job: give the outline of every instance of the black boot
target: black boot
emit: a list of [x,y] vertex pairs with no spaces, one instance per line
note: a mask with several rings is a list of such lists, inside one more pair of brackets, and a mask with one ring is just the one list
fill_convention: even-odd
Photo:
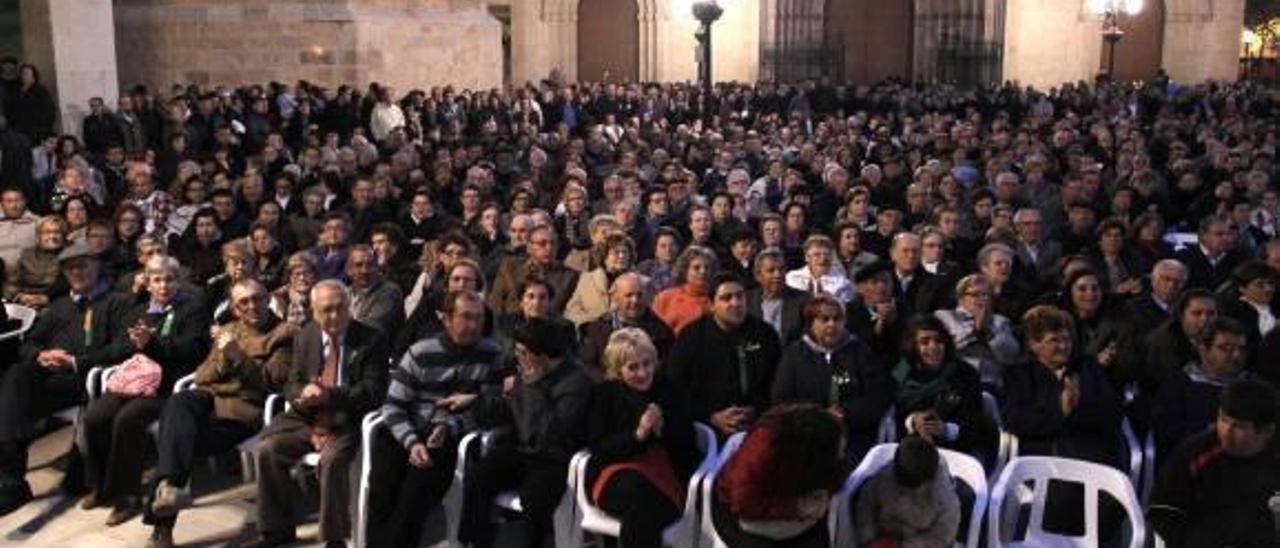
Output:
[[0,443],[0,516],[6,515],[20,508],[33,498],[30,488],[25,480],[26,464],[26,445],[22,443]]
[[65,472],[60,484],[60,489],[64,495],[71,497],[79,497],[85,494],[88,490],[86,482],[84,461],[83,457],[77,448],[73,445],[71,451],[67,454]]

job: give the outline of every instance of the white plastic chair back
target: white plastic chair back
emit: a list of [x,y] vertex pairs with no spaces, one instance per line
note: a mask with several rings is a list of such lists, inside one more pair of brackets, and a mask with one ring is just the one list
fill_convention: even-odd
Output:
[[[442,506],[445,513],[447,544],[452,548],[464,548],[458,537],[468,456],[473,446],[479,446],[483,441],[485,434],[481,432],[473,432],[464,436],[460,442],[457,454],[454,479],[442,502]],[[573,524],[575,516],[574,507],[574,478],[571,468],[566,479],[566,490],[553,514],[555,546],[568,546],[570,533],[574,529]],[[508,491],[497,494],[493,501],[495,505],[506,510],[518,513],[523,511],[522,504],[516,491]]]
[[[877,445],[870,450],[846,481],[832,510],[829,525],[834,546],[852,547],[857,545],[856,530],[852,517],[858,491],[867,480],[886,466],[891,464],[897,447],[897,443]],[[940,456],[945,462],[952,477],[965,483],[973,494],[974,500],[970,511],[968,532],[964,540],[955,541],[955,547],[977,548],[980,542],[982,525],[988,502],[988,484],[982,464],[969,455],[946,449],[939,449]]]
[[831,537],[835,546],[848,547],[856,546],[856,532],[852,519],[854,496],[863,483],[884,466],[892,462],[897,443],[882,443],[871,448],[848,477],[831,508],[828,520]]
[[[703,452],[703,459],[689,479],[684,511],[680,519],[664,530],[664,543],[675,548],[697,548],[698,511],[697,507],[698,489],[704,476],[714,467],[717,461],[717,442],[715,432],[709,427],[701,423],[694,423],[698,448]],[[580,451],[571,462],[571,473],[574,477],[576,508],[574,527],[570,534],[569,545],[563,548],[578,548],[583,545],[583,532],[617,538],[620,534],[621,522],[592,503],[589,496],[591,486],[587,484],[586,475],[591,453],[587,451]]]
[[[1005,546],[1068,547],[1089,548],[1098,546],[1104,531],[1100,531],[1098,508],[1100,493],[1105,492],[1120,502],[1129,520],[1131,533],[1130,548],[1143,548],[1147,531],[1144,516],[1133,486],[1126,475],[1109,466],[1071,459],[1035,456],[1015,458],[1005,467],[991,492],[988,514],[989,548],[1000,548]],[[1044,532],[1043,525],[1050,479],[1079,483],[1084,485],[1084,499],[1085,533],[1081,538]],[[1031,482],[1031,508],[1025,541],[1013,542],[1007,539],[1005,523],[1006,501],[1015,506],[1020,502],[1013,491],[1022,489],[1025,482]]]
[[983,408],[984,414],[999,429],[1003,430],[1003,422],[1000,412],[998,400],[990,392],[982,391],[983,403]]
[[359,484],[357,498],[357,510],[355,539],[355,548],[363,548],[367,545],[368,507],[374,438],[379,428],[386,422],[380,412],[375,411],[367,414],[362,420],[361,463]]
[[[1145,468],[1144,455],[1144,447],[1138,439],[1128,418],[1124,418],[1121,423],[1121,441],[1122,445],[1119,449],[1122,462],[1128,466],[1127,473],[1131,484],[1137,491],[1141,486]],[[997,474],[993,477],[998,477],[1007,463],[1019,457],[1019,438],[1015,435],[1001,430],[1000,435],[996,470]]]
[[719,472],[727,461],[739,448],[745,437],[745,432],[738,432],[731,436],[726,442],[716,460],[715,466],[708,472],[702,481],[700,510],[701,508],[700,525],[701,536],[698,540],[698,548],[729,548],[726,542],[721,538],[716,530],[712,514],[712,502],[714,495],[714,485]]
[[1174,232],[1163,235],[1163,240],[1171,246],[1175,252],[1184,247],[1195,245],[1198,243],[1198,234],[1194,232]]
[[175,383],[173,389],[173,393],[194,389],[196,385],[195,380],[196,376],[194,372],[178,379]]
[[21,340],[33,325],[37,316],[36,310],[19,304],[11,303],[4,304],[7,315],[10,319],[19,321],[19,326],[15,329],[0,334],[0,343],[15,338]]
[[877,443],[894,443],[898,441],[898,433],[895,407],[891,406],[882,418],[879,425],[877,435]]

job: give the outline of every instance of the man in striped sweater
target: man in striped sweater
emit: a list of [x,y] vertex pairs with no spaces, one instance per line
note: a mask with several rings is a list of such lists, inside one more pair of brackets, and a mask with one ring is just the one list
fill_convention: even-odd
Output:
[[502,352],[498,344],[483,338],[485,310],[483,297],[474,291],[463,290],[447,293],[441,307],[444,332],[413,344],[402,358],[399,367],[392,371],[390,385],[382,410],[386,427],[375,440],[370,484],[368,538],[370,547],[419,545],[422,526],[432,508],[439,504],[452,481],[458,439],[477,425],[470,409],[473,402],[480,396],[498,396],[502,388],[500,365]]

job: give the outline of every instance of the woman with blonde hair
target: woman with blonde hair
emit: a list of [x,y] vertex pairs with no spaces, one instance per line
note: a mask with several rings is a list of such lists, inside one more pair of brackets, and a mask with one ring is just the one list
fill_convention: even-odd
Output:
[[628,548],[661,548],[663,530],[678,518],[683,507],[686,484],[699,459],[691,415],[677,386],[659,371],[658,354],[648,335],[639,328],[625,328],[612,333],[603,354],[606,380],[595,387],[588,418],[588,442],[591,453],[587,478],[593,502],[621,521],[620,544]]

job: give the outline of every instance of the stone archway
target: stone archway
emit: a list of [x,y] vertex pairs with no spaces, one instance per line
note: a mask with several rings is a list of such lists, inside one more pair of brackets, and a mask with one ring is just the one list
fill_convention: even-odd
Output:
[[611,82],[636,81],[641,77],[640,62],[640,40],[639,8],[635,0],[580,0],[577,9],[577,78],[583,81],[601,81],[607,72]]
[[[1164,0],[1149,0],[1144,9],[1135,16],[1125,16],[1120,18],[1120,27],[1125,33],[1123,39],[1116,44],[1114,77],[1122,81],[1151,80],[1162,66],[1162,52],[1164,43],[1166,10]],[[1108,47],[1104,42],[1100,67],[1106,71],[1108,59]]]
[[829,43],[844,44],[844,81],[857,84],[872,83],[891,77],[909,78],[911,74],[913,0],[828,0],[825,12],[825,32]]

